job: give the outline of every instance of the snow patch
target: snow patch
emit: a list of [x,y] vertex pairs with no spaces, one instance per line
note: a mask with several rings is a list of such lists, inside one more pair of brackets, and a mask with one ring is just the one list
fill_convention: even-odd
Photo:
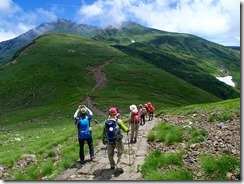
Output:
[[235,84],[232,80],[232,76],[226,76],[224,77],[216,77],[217,79],[227,84],[228,85],[233,86],[231,87],[235,87]]

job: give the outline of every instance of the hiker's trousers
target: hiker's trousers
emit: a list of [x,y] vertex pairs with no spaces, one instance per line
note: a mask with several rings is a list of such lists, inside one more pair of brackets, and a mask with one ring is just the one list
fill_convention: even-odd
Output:
[[144,126],[145,122],[145,115],[143,114],[141,114],[141,124],[143,124]]
[[117,168],[119,163],[124,150],[124,146],[123,145],[122,140],[121,140],[119,141],[115,144],[107,144],[108,157],[110,164],[111,167],[115,167],[116,165],[114,159],[115,147],[117,150]]
[[149,120],[153,120],[153,111],[149,111],[149,116],[148,120],[151,121]]
[[94,152],[93,143],[92,136],[91,138],[85,139],[83,139],[79,138],[80,152],[79,150],[80,161],[84,161],[85,156],[84,153],[84,147],[85,141],[87,142],[89,149],[90,157],[93,157],[94,156]]
[[137,139],[139,127],[140,126],[139,122],[137,123],[133,123],[129,124],[131,125],[131,133],[130,140],[132,141],[136,139]]

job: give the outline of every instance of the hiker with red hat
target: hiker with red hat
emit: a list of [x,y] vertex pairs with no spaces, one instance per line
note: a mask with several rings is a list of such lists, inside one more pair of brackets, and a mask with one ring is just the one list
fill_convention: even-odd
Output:
[[[124,124],[122,120],[116,117],[118,112],[117,111],[115,107],[111,107],[109,110],[109,116],[105,123],[102,136],[103,144],[107,146],[109,163],[110,163],[110,169],[115,169],[116,164],[118,170],[118,165],[120,162],[120,160],[124,150],[124,147],[122,142],[123,136],[121,132],[121,128],[124,132],[129,132],[129,130]],[[117,163],[115,163],[114,159],[115,147],[117,150]]]

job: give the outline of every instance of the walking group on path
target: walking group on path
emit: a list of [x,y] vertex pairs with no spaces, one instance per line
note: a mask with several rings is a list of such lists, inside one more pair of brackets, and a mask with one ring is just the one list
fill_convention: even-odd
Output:
[[[140,170],[140,165],[142,165],[147,152],[147,140],[146,135],[153,127],[156,121],[153,121],[153,111],[155,110],[152,104],[149,101],[146,105],[139,104],[139,111],[135,105],[130,105],[130,114],[129,127],[125,126],[121,118],[117,108],[113,107],[109,109],[108,117],[103,126],[102,139],[101,143],[96,147],[95,151],[93,147],[92,132],[90,123],[93,115],[92,111],[84,105],[79,106],[74,115],[75,121],[78,131],[78,139],[80,148],[79,153],[80,160],[78,162],[81,168],[74,167],[69,169],[58,177],[57,180],[86,180],[90,179],[103,180],[113,179],[126,180],[136,180],[141,179]],[[84,147],[85,142],[87,142],[89,149],[89,153],[87,156],[91,159],[85,160]],[[121,131],[127,133],[127,137],[125,140]],[[145,117],[148,117],[149,123],[145,124]],[[124,144],[128,145],[124,150]]]

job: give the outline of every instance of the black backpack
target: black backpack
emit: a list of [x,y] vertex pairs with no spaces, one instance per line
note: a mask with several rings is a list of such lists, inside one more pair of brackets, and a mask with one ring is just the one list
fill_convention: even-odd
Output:
[[117,119],[107,119],[105,122],[105,126],[104,130],[106,138],[108,144],[115,144],[123,138],[122,134],[121,133],[120,128],[118,124]]

